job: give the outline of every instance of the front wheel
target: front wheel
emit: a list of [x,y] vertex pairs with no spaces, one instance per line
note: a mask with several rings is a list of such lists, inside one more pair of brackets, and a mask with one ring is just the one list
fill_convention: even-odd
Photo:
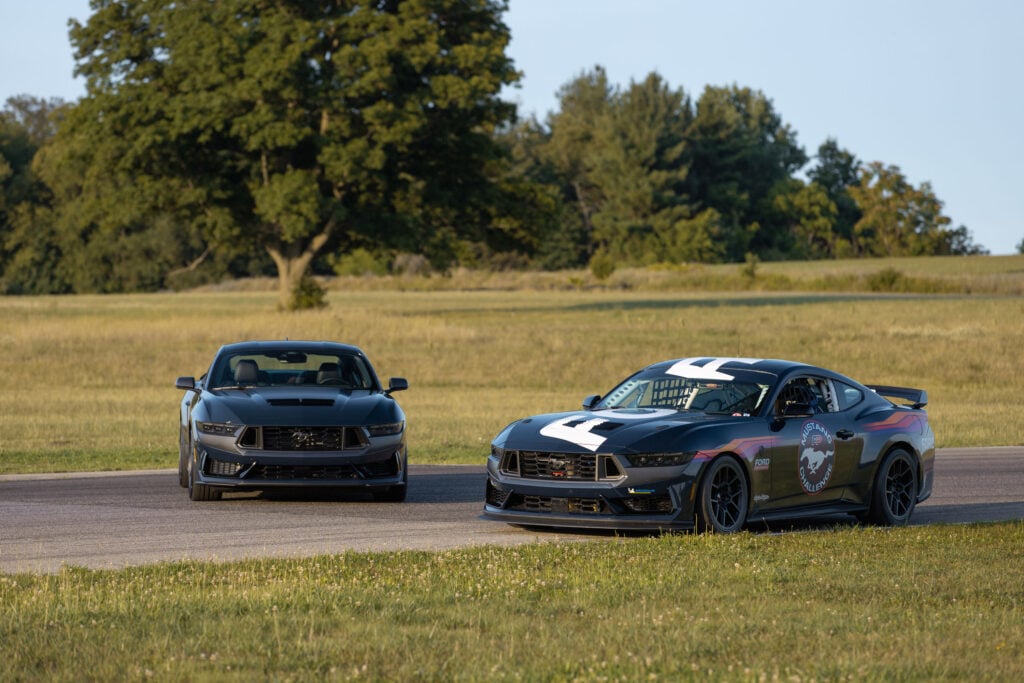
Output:
[[407,484],[400,484],[373,491],[373,496],[376,501],[383,502],[402,502],[406,500]]
[[375,500],[381,502],[404,502],[406,498],[408,477],[407,465],[405,465],[405,469],[402,480],[400,484],[384,487],[373,490],[372,494]]
[[189,484],[189,470],[187,461],[191,454],[191,445],[183,434],[179,440],[179,452],[178,475],[179,485],[183,488],[188,488]]
[[702,532],[729,533],[737,532],[744,526],[748,509],[748,488],[746,479],[741,465],[731,457],[719,457],[709,465],[697,497],[697,529]]
[[868,519],[876,524],[888,526],[903,526],[908,523],[916,503],[917,493],[917,471],[914,459],[908,452],[902,449],[894,449],[885,456],[875,476]]

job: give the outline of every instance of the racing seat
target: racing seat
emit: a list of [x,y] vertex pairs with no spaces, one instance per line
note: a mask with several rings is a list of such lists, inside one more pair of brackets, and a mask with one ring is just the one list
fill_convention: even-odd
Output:
[[258,383],[259,373],[257,362],[249,359],[243,359],[238,362],[234,372],[234,380],[237,385],[254,385]]
[[799,404],[808,405],[812,413],[816,413],[821,412],[819,407],[817,398],[806,385],[790,382],[782,391],[776,405],[776,414],[780,415],[784,414],[786,407],[790,405]]
[[342,380],[340,367],[338,363],[330,362],[323,362],[318,369],[316,380],[317,384],[340,384]]

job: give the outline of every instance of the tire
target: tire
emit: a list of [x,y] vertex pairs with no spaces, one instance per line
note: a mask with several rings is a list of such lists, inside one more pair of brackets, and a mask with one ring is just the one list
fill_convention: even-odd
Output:
[[188,488],[189,496],[192,501],[213,501],[220,500],[223,492],[207,485],[196,483],[196,477],[195,464],[193,459],[189,457],[189,467]]
[[383,488],[379,490],[374,490],[372,495],[377,502],[404,502],[406,498],[407,488],[407,484],[401,484]]
[[886,526],[903,526],[907,524],[916,504],[917,494],[917,469],[915,459],[905,450],[897,448],[885,455],[875,477],[868,516],[868,520],[876,524]]
[[187,459],[191,451],[191,444],[187,442],[183,434],[179,439],[179,452],[178,475],[179,485],[183,488],[188,488],[189,484],[189,473],[187,463]]
[[404,502],[406,498],[408,477],[407,464],[404,469],[402,483],[373,490],[372,494],[375,500],[379,502]]
[[739,531],[745,525],[749,504],[749,494],[747,481],[742,466],[733,458],[726,456],[717,458],[708,466],[697,497],[697,530],[701,532],[732,533]]

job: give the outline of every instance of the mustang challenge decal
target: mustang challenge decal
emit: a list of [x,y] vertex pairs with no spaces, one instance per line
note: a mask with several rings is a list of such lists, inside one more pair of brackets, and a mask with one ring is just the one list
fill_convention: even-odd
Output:
[[835,461],[835,449],[834,438],[830,431],[823,425],[816,421],[805,422],[801,430],[800,453],[798,464],[798,473],[802,488],[809,494],[813,495],[819,493],[827,484],[832,474]]

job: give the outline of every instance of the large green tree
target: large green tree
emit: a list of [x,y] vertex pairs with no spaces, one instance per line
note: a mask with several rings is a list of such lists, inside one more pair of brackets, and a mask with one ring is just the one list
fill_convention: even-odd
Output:
[[505,51],[510,35],[501,18],[505,3],[490,0],[378,0],[371,2],[316,0],[92,0],[93,14],[85,24],[73,24],[71,35],[80,74],[87,78],[87,92],[63,126],[45,165],[61,202],[63,227],[83,244],[108,244],[116,237],[149,234],[157,224],[179,247],[159,250],[151,258],[177,259],[179,264],[202,257],[209,248],[242,248],[256,244],[273,258],[279,277],[282,305],[287,307],[314,258],[326,248],[370,244],[445,254],[457,238],[486,239],[485,228],[519,230],[517,222],[492,220],[496,192],[494,130],[514,116],[514,107],[497,98],[500,89],[518,78]]
[[985,251],[972,243],[969,231],[964,226],[954,229],[949,227],[951,221],[943,212],[943,203],[937,198],[928,181],[915,188],[897,167],[876,161],[861,167],[859,184],[848,188],[862,215],[854,227],[854,253],[876,256],[960,255]]
[[717,242],[717,214],[712,211],[696,217],[687,191],[686,182],[690,169],[691,149],[687,138],[692,122],[693,114],[689,99],[682,90],[669,87],[658,74],[652,73],[617,94],[599,131],[593,157],[593,177],[602,190],[605,200],[600,213],[594,217],[595,237],[602,249],[618,260],[644,264],[658,262],[717,261],[721,255]]
[[858,186],[860,182],[860,162],[852,153],[840,147],[836,139],[830,138],[819,146],[814,166],[808,170],[807,174],[810,179],[825,190],[829,199],[835,206],[834,224],[831,229],[834,236],[832,247],[827,256],[835,257],[859,256],[855,249],[857,244],[854,238],[854,227],[862,215],[859,207],[849,192],[849,188]]
[[[562,229],[546,243],[568,244],[562,253],[577,265],[595,255],[618,262],[643,264],[661,261],[717,261],[722,254],[717,241],[718,215],[713,210],[697,212],[686,192],[691,155],[688,137],[693,117],[691,101],[681,89],[672,88],[655,72],[623,89],[612,88],[602,67],[596,67],[567,83],[559,92],[560,110],[548,116],[546,129],[534,121],[519,127],[514,156],[533,161],[520,164],[535,182],[561,186]],[[544,253],[544,263],[553,261]]]
[[597,66],[592,70],[581,74],[564,85],[558,90],[560,109],[548,116],[547,123],[547,144],[540,149],[542,157],[561,179],[565,200],[576,208],[575,219],[581,227],[585,253],[588,258],[594,251],[593,221],[605,201],[603,190],[594,175],[601,139],[602,127],[606,124],[615,94],[602,67]]
[[30,96],[16,96],[8,99],[0,115],[0,293],[49,293],[66,291],[67,285],[57,273],[61,252],[53,231],[50,191],[38,176],[34,167],[37,151],[52,138],[66,105],[60,99],[46,100]]
[[796,133],[784,122],[769,98],[759,91],[734,85],[726,87],[707,86],[697,101],[694,121],[689,135],[693,148],[693,160],[690,174],[689,195],[702,207],[715,209],[721,216],[723,252],[727,260],[742,261],[748,251],[759,252],[775,249],[780,236],[786,236],[788,225],[770,225],[764,221],[780,183],[788,183],[795,172],[804,166],[808,158],[796,139]]

